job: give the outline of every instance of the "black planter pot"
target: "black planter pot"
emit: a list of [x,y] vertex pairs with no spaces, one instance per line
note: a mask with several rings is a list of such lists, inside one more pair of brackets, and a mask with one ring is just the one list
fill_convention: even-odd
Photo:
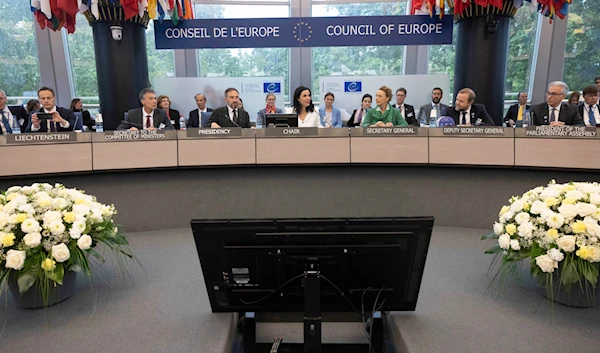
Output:
[[72,271],[66,271],[63,278],[63,285],[58,285],[54,286],[54,281],[50,285],[50,290],[48,303],[45,306],[39,287],[39,280],[26,292],[20,295],[18,286],[16,273],[13,271],[9,277],[8,281],[8,285],[14,301],[18,307],[29,309],[36,309],[57,304],[69,298],[74,294],[76,287],[76,281],[77,273]]
[[586,281],[582,283],[576,283],[567,288],[560,281],[560,268],[552,273],[552,285],[540,286],[539,289],[542,295],[556,303],[570,307],[581,308],[590,308],[595,306],[600,300],[600,282],[595,289]]

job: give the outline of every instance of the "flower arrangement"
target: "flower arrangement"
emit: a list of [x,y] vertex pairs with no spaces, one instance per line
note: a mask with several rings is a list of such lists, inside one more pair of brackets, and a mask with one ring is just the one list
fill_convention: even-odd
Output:
[[483,239],[497,239],[497,245],[485,252],[497,254],[501,259],[500,270],[503,274],[513,272],[517,263],[528,258],[531,262],[531,275],[541,283],[552,286],[552,275],[557,268],[561,286],[568,290],[574,285],[594,289],[599,279],[600,247],[600,185],[596,183],[578,183],[558,184],[553,180],[545,187],[541,186],[527,192],[520,197],[512,197],[509,205],[503,206],[499,213],[499,221],[494,224],[494,232],[484,236]]
[[117,212],[113,205],[105,205],[97,202],[95,197],[86,195],[84,191],[67,188],[60,184],[51,185],[46,183],[42,184],[35,183],[30,186],[13,186],[0,194],[0,289],[13,272],[16,276],[20,294],[26,293],[36,282],[36,289],[40,290],[44,303],[44,307],[48,305],[51,286],[61,285],[65,271],[82,271],[91,277],[90,256],[102,262],[103,258],[94,248],[99,244],[103,244],[115,254],[133,258],[126,239],[115,226],[112,218]]

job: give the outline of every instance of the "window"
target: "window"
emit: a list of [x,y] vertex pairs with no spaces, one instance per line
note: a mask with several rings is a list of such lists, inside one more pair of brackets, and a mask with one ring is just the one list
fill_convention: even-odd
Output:
[[567,19],[567,29],[566,50],[564,64],[563,79],[568,85],[571,90],[581,91],[587,86],[594,83],[594,78],[600,75],[600,38],[600,8],[597,0],[580,0],[572,2],[569,6],[569,13]]
[[152,83],[154,78],[171,77],[175,77],[175,64],[174,51],[165,49],[157,50],[155,45],[154,28],[154,21],[151,19],[146,30],[146,41],[148,61],[149,78]]
[[448,93],[444,92],[443,101],[442,103],[453,105],[452,99],[453,95],[454,85],[455,52],[458,34],[458,26],[455,24],[453,28],[453,41],[452,45],[430,45],[428,52],[428,74],[448,74],[450,77],[450,85]]
[[96,65],[94,44],[92,26],[90,26],[85,16],[78,14],[76,20],[76,32],[68,35],[63,31],[68,47],[75,97],[81,98],[83,103],[87,109],[92,108],[97,108],[99,104]]
[[[320,93],[319,78],[323,76],[341,75],[345,76],[358,75],[362,76],[369,75],[397,75],[402,74],[404,46],[364,46],[362,47],[318,47],[312,49],[313,63],[313,101],[318,102]],[[328,4],[312,5],[312,17],[353,16],[363,16],[402,15],[406,14],[407,2],[368,2],[364,3]]]
[[[28,1],[1,1],[0,6],[0,12],[2,16],[0,23],[0,65],[0,89],[4,90],[8,97],[37,96],[37,90],[41,85],[39,64],[35,33],[35,25]],[[8,104],[25,104],[28,98],[10,99]]]

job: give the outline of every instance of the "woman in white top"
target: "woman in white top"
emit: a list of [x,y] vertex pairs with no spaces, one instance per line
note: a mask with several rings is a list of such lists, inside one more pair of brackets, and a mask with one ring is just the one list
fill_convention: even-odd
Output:
[[299,86],[295,91],[293,98],[293,102],[292,106],[286,110],[289,113],[293,113],[298,114],[298,127],[322,127],[320,123],[320,117],[313,104],[311,96],[311,92],[309,88],[303,86]]

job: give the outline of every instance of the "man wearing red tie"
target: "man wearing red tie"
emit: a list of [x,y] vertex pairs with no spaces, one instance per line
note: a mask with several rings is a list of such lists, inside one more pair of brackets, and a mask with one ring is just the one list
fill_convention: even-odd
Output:
[[[57,132],[72,131],[76,121],[76,118],[72,111],[68,109],[56,106],[55,101],[56,99],[54,89],[47,87],[43,87],[38,90],[38,99],[42,107],[39,112],[33,113],[31,116],[31,121],[26,130],[26,132]],[[45,113],[50,115],[50,118],[46,119],[42,119],[38,118],[38,113]]]
[[143,107],[129,110],[125,119],[118,127],[117,130],[155,130],[159,129],[170,130],[174,129],[164,110],[157,109],[157,98],[155,92],[149,88],[144,88],[139,94],[140,101]]

